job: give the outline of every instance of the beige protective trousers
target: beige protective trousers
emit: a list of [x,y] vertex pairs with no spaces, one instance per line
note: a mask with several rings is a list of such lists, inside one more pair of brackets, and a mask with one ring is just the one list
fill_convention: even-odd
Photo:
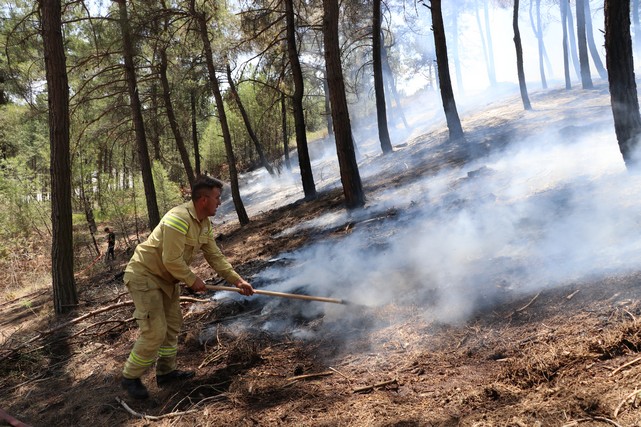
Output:
[[164,291],[151,278],[127,274],[124,279],[135,306],[134,317],[138,324],[140,332],[123,369],[123,377],[132,379],[141,377],[146,370],[156,362],[156,375],[164,375],[176,369],[177,337],[183,321],[179,301],[180,288],[178,284],[174,285],[171,295]]

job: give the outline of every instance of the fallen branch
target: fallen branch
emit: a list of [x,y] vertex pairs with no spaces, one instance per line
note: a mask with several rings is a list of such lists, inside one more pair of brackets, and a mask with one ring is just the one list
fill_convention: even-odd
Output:
[[600,421],[608,423],[613,425],[616,427],[622,427],[622,426],[614,421],[607,418],[598,416],[593,416],[595,417],[586,418],[575,420],[567,424],[565,424],[561,427],[573,427],[579,424],[579,423],[593,421]]
[[632,319],[634,324],[635,323],[636,325],[636,317],[631,313],[627,310],[625,309],[623,309],[625,313],[627,313]]
[[199,411],[194,409],[180,412],[174,412],[165,414],[158,416],[148,415],[141,413],[137,412],[132,409],[120,398],[116,396],[116,401],[121,404],[126,411],[133,416],[144,419],[144,420],[153,421],[159,420],[167,418],[173,418],[189,414],[198,412]]
[[537,299],[541,292],[539,292],[524,306],[516,310],[516,312],[520,312],[526,309]]
[[619,412],[622,407],[630,398],[635,397],[640,393],[640,391],[635,389],[635,391],[626,396],[619,404],[615,410],[613,414],[613,418],[617,418]]
[[[23,343],[17,347],[8,350],[8,353],[1,357],[0,358],[0,362],[8,358],[17,351],[36,341],[52,334],[60,330],[80,322],[88,318],[111,310],[130,305],[133,305],[133,301],[129,300],[102,307],[92,311],[66,322],[42,332]],[[180,297],[180,301],[193,302],[209,302],[208,300],[204,300],[188,297]],[[75,333],[72,337],[80,334],[81,333],[94,326],[102,324],[107,322],[100,322],[87,327],[78,333]],[[125,322],[132,320],[128,319]]]
[[214,352],[206,356],[198,367],[198,369],[200,369],[214,362],[216,362],[224,358],[228,353],[228,351],[223,349],[219,349]]
[[357,388],[353,390],[353,393],[357,393],[367,391],[369,391],[375,388],[382,387],[391,384],[396,384],[397,380],[395,379],[377,383],[373,385],[366,386]]
[[641,357],[638,357],[638,358],[626,363],[613,371],[609,374],[609,376],[613,376],[614,375],[621,370],[638,362],[641,361]]
[[0,408],[0,420],[5,421],[11,426],[16,427],[30,427],[29,425],[22,422],[10,415]]
[[333,375],[333,372],[329,371],[324,372],[316,373],[300,375],[288,378],[287,377],[287,381],[296,381],[301,379],[305,379]]
[[577,289],[577,290],[573,292],[567,296],[566,297],[567,300],[569,300],[573,298],[573,296],[575,296],[580,290],[581,289]]
[[1,357],[0,361],[3,361],[8,358],[18,350],[19,350],[38,340],[79,322],[89,317],[114,309],[133,304],[133,301],[125,301],[100,308],[73,319],[43,332],[28,340],[16,348],[10,349],[8,353]]
[[33,296],[38,296],[43,294],[49,291],[51,287],[47,287],[46,289],[37,290],[21,296],[4,302],[0,303],[0,307],[14,303],[19,301],[23,299],[28,299]]
[[329,367],[330,370],[335,372],[347,379],[349,383],[350,381],[350,384],[352,380],[344,374],[336,369],[332,367]]

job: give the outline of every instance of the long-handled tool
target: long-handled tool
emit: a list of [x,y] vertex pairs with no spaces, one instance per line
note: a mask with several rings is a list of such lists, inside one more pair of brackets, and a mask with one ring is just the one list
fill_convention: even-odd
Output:
[[[332,303],[339,304],[347,305],[351,304],[347,301],[340,299],[312,296],[297,294],[279,292],[254,289],[254,293],[262,295],[273,296],[295,299],[308,300]],[[240,288],[233,287],[213,285],[206,285],[206,289],[226,291],[240,292]]]

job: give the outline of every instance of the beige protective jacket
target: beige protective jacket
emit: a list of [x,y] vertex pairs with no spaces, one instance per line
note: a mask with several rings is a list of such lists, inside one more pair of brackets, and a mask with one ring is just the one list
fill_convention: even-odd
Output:
[[138,245],[133,256],[125,269],[124,283],[128,283],[128,276],[148,277],[158,284],[168,295],[172,294],[176,283],[181,281],[190,287],[197,278],[190,268],[195,253],[200,249],[210,266],[223,278],[232,284],[236,284],[240,278],[226,259],[216,244],[214,239],[212,225],[208,218],[198,221],[193,203],[191,201],[171,209],[162,219],[145,242]]

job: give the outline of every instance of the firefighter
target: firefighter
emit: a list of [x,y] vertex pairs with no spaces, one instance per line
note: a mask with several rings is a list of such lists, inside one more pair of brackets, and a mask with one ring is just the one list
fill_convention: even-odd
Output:
[[190,264],[196,252],[201,249],[208,264],[227,281],[239,288],[241,294],[249,296],[254,293],[253,287],[234,270],[215,243],[210,216],[214,216],[221,203],[222,182],[212,177],[199,176],[192,185],[192,200],[170,210],[162,219],[145,242],[138,245],[125,270],[124,281],[130,293],[135,306],[134,316],[141,331],[124,365],[121,384],[131,397],[144,400],[149,394],[139,377],[156,362],[156,383],[161,387],[171,383],[188,379],[196,374],[192,371],[176,370],[177,336],[182,324],[182,315],[179,303],[180,288],[178,283],[183,282],[195,292],[205,292],[206,288],[203,280],[191,271]]

